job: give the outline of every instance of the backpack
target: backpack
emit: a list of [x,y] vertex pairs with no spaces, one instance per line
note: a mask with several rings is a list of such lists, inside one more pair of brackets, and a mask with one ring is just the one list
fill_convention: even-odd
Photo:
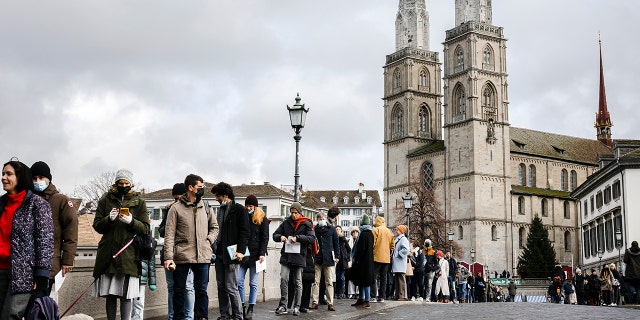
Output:
[[157,244],[156,239],[152,236],[151,236],[149,231],[149,234],[143,235],[136,235],[134,242],[134,245],[138,254],[139,260],[148,260],[153,259],[155,255],[155,251]]
[[48,296],[43,296],[35,299],[32,306],[25,315],[25,320],[59,320],[60,316],[57,304],[53,299]]
[[425,272],[435,272],[438,268],[439,266],[436,261],[435,254],[433,255],[426,254],[425,257]]

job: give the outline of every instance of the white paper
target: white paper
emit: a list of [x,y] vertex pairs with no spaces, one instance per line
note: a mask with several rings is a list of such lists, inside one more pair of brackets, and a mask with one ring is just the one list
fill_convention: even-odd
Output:
[[285,243],[285,253],[300,253],[300,247],[301,249],[300,243],[296,242],[297,243],[292,243],[289,242]]
[[62,270],[60,270],[55,276],[54,278],[55,282],[55,291],[58,292],[62,286],[65,278],[62,274]]
[[263,271],[266,271],[267,267],[267,262],[265,258],[262,263],[258,259],[256,262],[256,273],[259,273]]

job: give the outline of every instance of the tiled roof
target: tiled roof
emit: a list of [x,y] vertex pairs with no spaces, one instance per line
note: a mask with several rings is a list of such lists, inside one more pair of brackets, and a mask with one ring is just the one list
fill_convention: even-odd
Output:
[[621,159],[640,159],[640,148],[637,149],[626,154],[621,157]]
[[[367,197],[372,197],[372,204],[367,204],[366,198],[363,199],[361,194],[356,190],[326,190],[322,191],[305,191],[304,194],[305,205],[307,205],[307,200],[312,201],[311,198],[317,206],[316,208],[325,207],[334,207],[333,200],[334,195],[338,197],[338,202],[336,205],[340,207],[353,207],[374,206],[380,207],[382,206],[378,190],[363,190],[366,194]],[[360,196],[360,202],[356,204],[354,200],[355,196]],[[343,199],[346,195],[349,198],[348,203],[344,204]],[[319,201],[323,195],[326,199],[326,202]]]
[[613,153],[606,145],[597,140],[587,139],[568,136],[532,130],[514,127],[510,127],[510,149],[511,153],[517,153],[556,159],[566,161],[583,163],[588,164],[597,164],[599,157],[612,157]]
[[94,230],[92,226],[94,219],[95,215],[93,214],[78,215],[78,246],[97,246],[102,236]]
[[429,142],[422,146],[410,151],[407,156],[410,157],[416,156],[429,153],[432,152],[438,151],[445,150],[445,145],[443,140],[434,140]]
[[569,198],[570,194],[569,192],[564,191],[547,189],[530,187],[516,185],[511,185],[511,194],[533,195],[545,197]]
[[[270,184],[251,184],[247,185],[232,186],[233,190],[235,196],[243,198],[251,194],[253,194],[259,197],[280,197],[292,198],[293,195]],[[156,200],[171,199],[172,197],[171,193],[172,189],[163,189],[142,195],[142,198],[146,200]],[[209,198],[213,198],[213,194],[210,192],[214,184],[205,182],[205,193],[204,197]]]

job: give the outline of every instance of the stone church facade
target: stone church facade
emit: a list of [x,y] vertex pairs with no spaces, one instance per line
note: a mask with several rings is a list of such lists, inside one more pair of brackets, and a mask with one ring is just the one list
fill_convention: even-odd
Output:
[[396,52],[387,56],[384,68],[384,211],[387,219],[395,224],[404,213],[402,198],[411,184],[419,183],[433,190],[447,221],[447,228],[455,233],[454,240],[465,250],[456,258],[470,262],[470,250],[475,248],[477,261],[500,273],[505,269],[516,275],[517,260],[526,241],[528,229],[534,216],[539,215],[548,229],[559,262],[569,264],[580,259],[579,204],[569,194],[599,168],[598,159],[611,156],[611,150],[603,140],[591,140],[514,127],[509,124],[509,108],[506,40],[501,27],[493,25],[491,0],[455,0],[455,27],[446,31],[442,61],[439,52],[429,51],[429,19],[424,0],[400,0],[396,21]]

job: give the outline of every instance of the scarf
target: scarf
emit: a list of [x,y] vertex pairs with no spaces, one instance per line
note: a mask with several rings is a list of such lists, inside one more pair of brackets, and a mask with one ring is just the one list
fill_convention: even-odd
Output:
[[[296,220],[291,219],[294,225],[294,232],[297,231],[298,227],[305,221],[309,221],[310,222],[312,226],[311,228],[315,235],[315,233],[313,223],[311,219],[307,217],[302,216]],[[312,251],[314,255],[318,254],[319,253],[319,249],[318,244],[316,239],[315,238],[312,244]]]

